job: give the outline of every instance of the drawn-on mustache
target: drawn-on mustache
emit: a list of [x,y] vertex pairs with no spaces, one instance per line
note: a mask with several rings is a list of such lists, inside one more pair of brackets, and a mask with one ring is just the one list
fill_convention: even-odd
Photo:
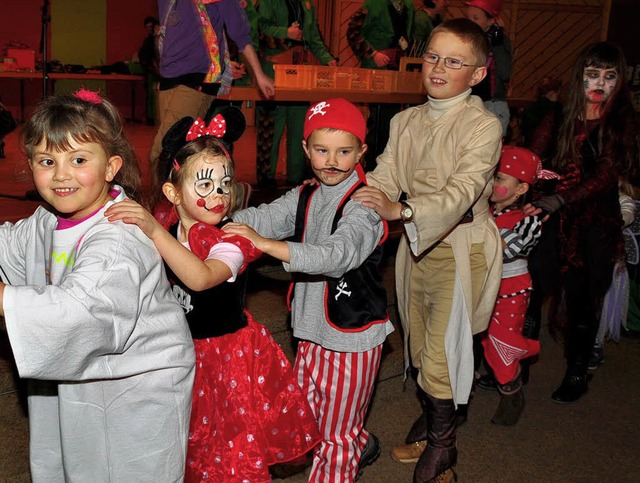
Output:
[[321,170],[326,171],[335,171],[339,172],[344,173],[348,172],[348,170],[344,170],[339,168],[333,167],[329,168],[324,168]]

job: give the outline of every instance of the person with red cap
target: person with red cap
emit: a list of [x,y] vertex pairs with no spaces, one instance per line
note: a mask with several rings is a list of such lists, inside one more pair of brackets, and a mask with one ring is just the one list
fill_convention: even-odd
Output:
[[503,138],[507,135],[510,117],[510,110],[507,102],[508,86],[513,65],[513,51],[511,43],[503,28],[499,17],[503,7],[503,0],[469,0],[465,2],[467,6],[465,16],[480,26],[486,33],[490,41],[491,51],[487,61],[487,75],[484,80],[472,89],[472,93],[482,98],[487,109],[492,112],[500,119],[503,130]]
[[496,379],[501,400],[492,420],[494,424],[508,426],[516,424],[524,408],[523,382],[521,377],[520,360],[538,355],[540,348],[540,341],[527,338],[522,334],[532,286],[531,277],[528,270],[527,257],[540,238],[542,223],[537,215],[524,215],[522,208],[527,200],[531,188],[539,178],[548,179],[558,176],[542,168],[540,159],[532,152],[525,148],[505,145],[502,150],[491,197],[492,211],[503,240],[503,265],[502,278],[497,299],[487,333],[482,340],[485,358]]
[[366,126],[364,117],[356,106],[341,97],[315,103],[306,111],[303,147],[318,182],[293,189],[271,203],[234,212],[234,222],[225,226],[225,231],[246,237],[265,253],[282,261],[284,269],[294,275],[290,301],[293,334],[299,341],[295,363],[299,382],[316,416],[323,439],[315,453],[309,482],[351,482],[358,478],[365,466],[372,463],[381,452],[377,437],[366,430],[364,424],[373,392],[385,339],[394,329],[386,310],[386,294],[378,270],[383,242],[387,234],[387,225],[373,209],[351,199],[351,194],[367,182],[360,162],[367,149],[365,142]]

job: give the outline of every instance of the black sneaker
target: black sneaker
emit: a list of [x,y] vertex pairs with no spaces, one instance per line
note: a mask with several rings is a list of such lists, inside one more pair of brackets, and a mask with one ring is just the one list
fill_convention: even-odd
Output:
[[577,401],[588,391],[588,383],[589,379],[588,375],[583,375],[579,376],[565,376],[561,385],[552,395],[552,400],[557,403],[563,404],[564,403],[569,403]]
[[599,345],[593,347],[591,357],[588,363],[588,370],[593,371],[597,370],[599,366],[604,363],[604,347]]
[[373,433],[369,433],[369,437],[365,446],[362,452],[357,474],[355,480],[357,481],[361,476],[365,467],[372,464],[379,456],[381,452],[381,447],[378,439]]

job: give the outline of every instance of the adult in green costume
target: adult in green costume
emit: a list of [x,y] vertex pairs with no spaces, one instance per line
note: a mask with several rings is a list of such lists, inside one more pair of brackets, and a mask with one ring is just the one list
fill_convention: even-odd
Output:
[[438,24],[442,22],[442,18],[450,0],[423,0],[423,5],[417,8],[415,13],[414,24],[413,43],[409,55],[411,57],[423,57],[431,32]]
[[[347,32],[347,40],[352,50],[359,61],[362,68],[398,70],[399,58],[407,54],[409,45],[413,37],[413,31],[415,11],[413,0],[365,0],[362,6],[350,19]],[[371,110],[367,123],[367,135],[366,142],[368,148],[365,165],[367,171],[375,168],[375,161],[378,155],[383,151],[389,137],[389,126],[391,118],[400,110],[400,106],[396,104],[376,104],[371,106]]]
[[[336,66],[337,62],[326,47],[319,31],[315,9],[310,0],[260,0],[257,4],[261,59],[263,70],[268,75],[274,76],[273,63],[292,64],[305,64],[310,51],[323,65]],[[287,184],[298,185],[305,177],[305,157],[302,147],[304,119],[309,103],[289,102],[285,103],[265,102],[258,104],[257,155],[257,174],[258,184],[263,187],[276,187],[275,176],[279,153],[280,142],[286,126],[287,132],[286,144],[287,158]]]

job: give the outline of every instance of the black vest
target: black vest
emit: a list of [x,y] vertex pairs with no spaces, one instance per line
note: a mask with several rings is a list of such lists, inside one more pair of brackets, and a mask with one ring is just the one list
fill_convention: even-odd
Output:
[[[232,333],[248,325],[244,310],[244,294],[246,282],[246,272],[239,274],[235,281],[231,283],[226,281],[218,285],[202,291],[194,291],[185,286],[165,263],[166,271],[174,293],[185,311],[191,334],[194,339],[202,339],[220,336]],[[177,239],[177,223],[168,230]],[[231,220],[225,220],[218,227],[222,226]],[[182,290],[175,290],[178,286]]]
[[[368,258],[358,267],[347,272],[340,278],[325,276],[326,285],[324,299],[327,320],[330,325],[339,330],[347,332],[360,332],[377,323],[383,323],[388,321],[386,292],[378,268],[383,252],[383,243],[386,238],[387,230],[385,222],[385,233],[380,243]],[[313,185],[304,185],[301,190],[296,215],[295,230],[292,241],[301,243],[306,225],[306,217],[307,209],[313,194],[318,187]],[[342,216],[344,208],[353,192],[365,184],[360,181],[345,195],[338,207],[332,223],[331,233],[335,232],[339,220]],[[289,291],[289,305],[293,296],[293,290],[296,280],[295,275]]]

